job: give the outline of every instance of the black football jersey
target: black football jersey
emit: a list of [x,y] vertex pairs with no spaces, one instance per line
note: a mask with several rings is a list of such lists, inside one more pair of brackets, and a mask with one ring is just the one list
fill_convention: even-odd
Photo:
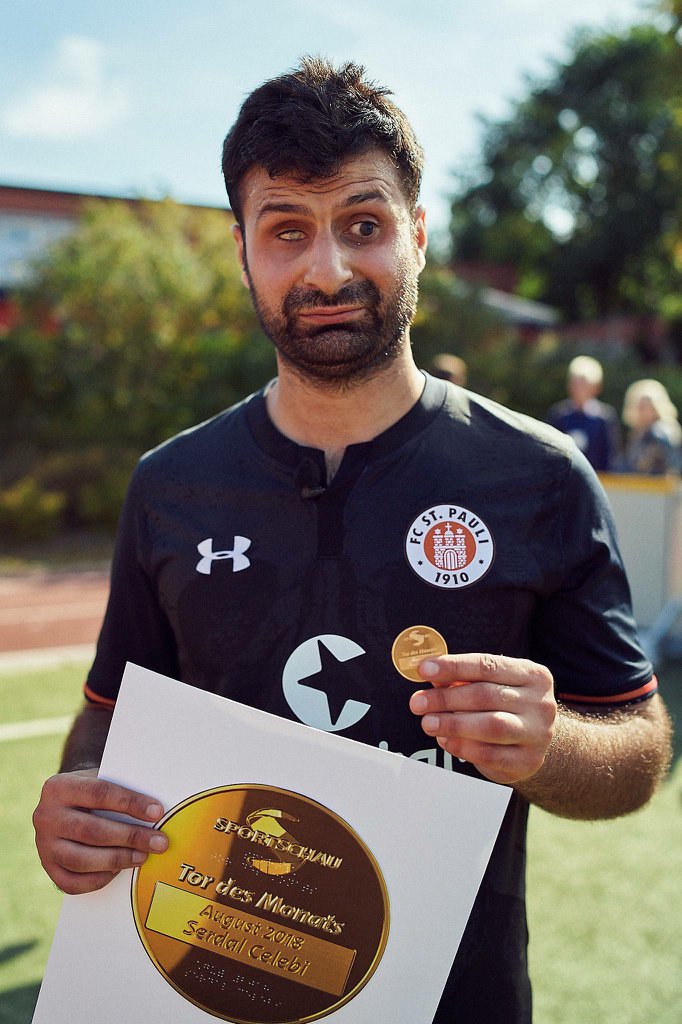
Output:
[[[111,596],[86,692],[90,700],[114,702],[126,660],[257,708],[451,770],[477,774],[474,768],[453,758],[425,735],[407,703],[415,685],[397,673],[390,656],[395,637],[409,626],[430,625],[443,635],[450,653],[482,652],[532,658],[552,671],[558,696],[566,701],[612,705],[643,699],[655,690],[651,667],[639,646],[607,501],[594,473],[569,439],[548,427],[427,375],[422,398],[402,419],[370,442],[349,446],[333,481],[326,483],[324,452],[298,445],[279,433],[268,417],[263,391],[147,454],[137,466],[122,513],[112,570]],[[519,1024],[530,1021],[524,895],[526,803],[514,794],[435,1020]],[[447,885],[447,851],[438,850],[425,870],[440,870]]]

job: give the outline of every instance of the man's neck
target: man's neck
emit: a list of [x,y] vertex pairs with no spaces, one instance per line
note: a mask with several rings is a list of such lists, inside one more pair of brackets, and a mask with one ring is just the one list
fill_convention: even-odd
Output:
[[372,440],[399,420],[419,400],[425,381],[412,359],[411,351],[408,347],[406,353],[374,377],[358,385],[334,391],[302,378],[280,363],[278,380],[266,395],[267,413],[280,432],[298,444],[324,450],[329,480],[334,476],[347,446]]

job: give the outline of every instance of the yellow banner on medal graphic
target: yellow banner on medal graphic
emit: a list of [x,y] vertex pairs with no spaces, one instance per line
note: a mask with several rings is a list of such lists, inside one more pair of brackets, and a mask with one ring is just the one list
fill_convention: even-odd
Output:
[[214,906],[224,920],[229,909],[223,904],[213,904],[206,897],[157,881],[145,924],[145,928],[192,946],[210,951],[241,963],[338,996],[343,995],[356,951],[244,912],[233,910],[230,915],[232,926],[212,925],[210,908]]

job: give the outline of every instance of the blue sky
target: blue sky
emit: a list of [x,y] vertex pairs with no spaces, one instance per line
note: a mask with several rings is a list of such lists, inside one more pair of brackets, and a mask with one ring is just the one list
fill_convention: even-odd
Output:
[[180,200],[222,205],[225,201],[219,166],[220,145],[245,95],[260,82],[293,66],[302,53],[320,53],[335,60],[351,59],[365,64],[372,77],[393,89],[397,101],[411,119],[428,156],[423,193],[432,228],[441,229],[447,224],[447,195],[452,189],[451,169],[464,166],[476,151],[479,130],[476,114],[504,117],[510,100],[523,94],[525,75],[546,75],[550,60],[563,58],[569,36],[578,26],[621,27],[649,17],[646,0],[487,0],[240,0],[194,0],[119,0],[114,4],[88,0],[22,0],[5,8],[0,46],[0,182],[127,195],[171,195]]

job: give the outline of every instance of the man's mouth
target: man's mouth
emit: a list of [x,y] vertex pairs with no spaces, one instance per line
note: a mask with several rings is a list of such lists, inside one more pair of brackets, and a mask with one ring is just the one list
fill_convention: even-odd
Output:
[[301,321],[311,326],[326,326],[357,320],[364,312],[364,306],[351,306],[323,307],[308,307],[296,312]]

